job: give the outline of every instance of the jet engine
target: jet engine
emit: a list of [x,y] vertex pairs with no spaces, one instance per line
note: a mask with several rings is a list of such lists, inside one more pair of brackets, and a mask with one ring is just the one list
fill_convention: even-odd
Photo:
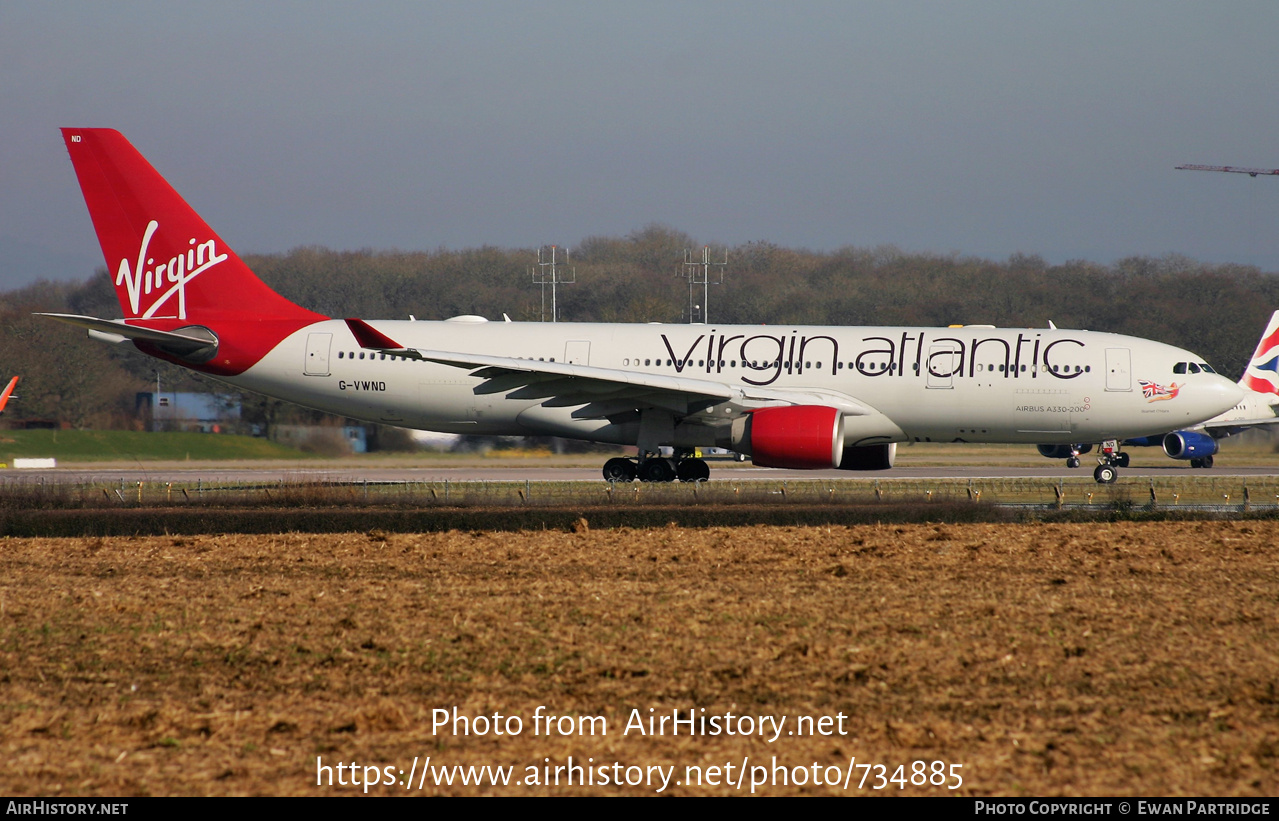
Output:
[[1169,458],[1187,460],[1204,458],[1213,456],[1218,450],[1217,441],[1207,434],[1197,431],[1182,430],[1169,433],[1163,439],[1163,450]]
[[801,469],[826,469],[839,467],[844,453],[844,431],[842,415],[836,408],[823,406],[790,406],[765,408],[750,413],[740,436],[734,436],[733,450],[749,453],[754,464],[766,467]]

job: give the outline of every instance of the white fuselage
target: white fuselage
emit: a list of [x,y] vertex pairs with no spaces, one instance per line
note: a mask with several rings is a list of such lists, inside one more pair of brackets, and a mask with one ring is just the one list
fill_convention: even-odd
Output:
[[[753,326],[520,323],[449,320],[440,322],[382,321],[368,323],[405,347],[585,365],[618,373],[680,376],[741,388],[741,400],[699,410],[697,427],[712,431],[722,420],[750,410],[752,397],[766,401],[770,391],[813,394],[815,405],[842,398],[872,410],[863,428],[849,427],[848,445],[894,441],[1041,443],[1092,442],[1152,435],[1197,424],[1234,406],[1243,394],[1233,382],[1212,373],[1174,375],[1175,363],[1202,360],[1194,354],[1157,342],[1113,334],[1051,329]],[[542,401],[475,392],[484,379],[470,375],[472,369],[407,359],[361,349],[343,320],[327,320],[299,329],[243,374],[225,379],[232,384],[317,409],[365,420],[434,431],[502,435],[555,435],[634,445],[635,426],[571,416],[572,408],[542,407]]]

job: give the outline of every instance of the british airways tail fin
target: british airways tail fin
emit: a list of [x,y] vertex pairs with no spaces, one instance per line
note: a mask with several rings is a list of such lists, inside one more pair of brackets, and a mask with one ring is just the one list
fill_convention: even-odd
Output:
[[1274,311],[1239,384],[1247,389],[1262,393],[1279,394],[1279,311]]
[[116,130],[93,128],[63,128],[62,132],[126,320],[171,320],[155,325],[208,324],[221,320],[290,320],[304,324],[326,318],[284,299],[262,282],[127,140]]

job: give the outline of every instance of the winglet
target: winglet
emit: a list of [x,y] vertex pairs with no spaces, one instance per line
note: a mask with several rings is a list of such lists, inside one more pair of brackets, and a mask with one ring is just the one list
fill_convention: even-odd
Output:
[[0,395],[0,413],[2,413],[11,397],[14,390],[19,380],[20,376],[14,376],[8,383]]
[[345,321],[358,343],[362,347],[382,350],[403,349],[404,347],[375,329],[363,320],[356,318],[347,318]]
[[357,318],[347,318],[345,321],[358,343],[362,348],[375,350],[411,359],[423,359],[421,355],[416,349],[406,348],[371,326],[366,322]]

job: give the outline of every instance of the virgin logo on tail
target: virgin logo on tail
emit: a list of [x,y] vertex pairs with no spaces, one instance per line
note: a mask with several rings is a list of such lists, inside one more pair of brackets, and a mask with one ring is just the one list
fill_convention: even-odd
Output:
[[[158,264],[148,254],[151,241],[159,226],[157,220],[151,220],[143,235],[135,266],[131,267],[128,259],[121,259],[115,281],[115,286],[125,285],[132,314],[141,318],[150,318],[176,294],[177,302],[176,319],[186,319],[185,285],[193,279],[229,257],[226,253],[217,254],[214,239],[197,244],[195,237],[189,240],[190,249]],[[153,295],[143,314],[139,314],[143,297]]]

